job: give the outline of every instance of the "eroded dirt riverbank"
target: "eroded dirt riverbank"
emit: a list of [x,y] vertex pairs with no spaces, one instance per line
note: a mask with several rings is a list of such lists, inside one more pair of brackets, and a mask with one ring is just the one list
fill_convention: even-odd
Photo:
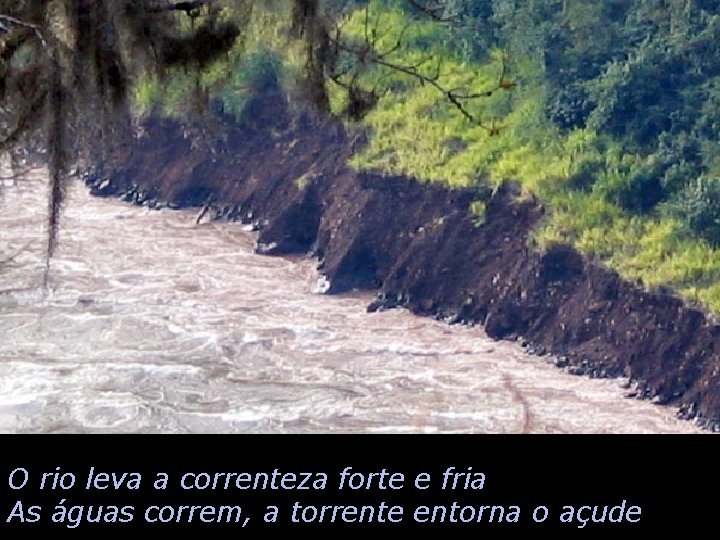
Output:
[[532,432],[697,432],[694,424],[676,419],[674,409],[622,397],[626,393],[617,380],[596,380],[568,375],[509,342],[491,341],[480,328],[452,326],[399,309],[369,314],[365,310],[373,295],[366,293],[332,296],[314,294],[318,278],[314,259],[267,257],[254,254],[256,236],[237,223],[218,222],[195,224],[196,212],[156,211],[90,196],[79,181],[72,184],[62,222],[59,252],[51,267],[49,295],[37,288],[42,282],[46,188],[42,171],[0,191],[0,242],[4,253],[22,252],[0,272],[0,360],[0,430],[15,432]]
[[[677,407],[682,416],[720,432],[720,327],[699,310],[686,305],[668,291],[648,291],[563,244],[541,250],[532,245],[532,230],[543,217],[544,207],[507,180],[496,192],[482,186],[465,190],[448,189],[439,184],[352,170],[346,164],[347,158],[363,144],[363,134],[351,133],[333,120],[293,116],[285,107],[281,96],[266,96],[253,105],[257,118],[256,127],[240,127],[227,118],[220,138],[196,145],[184,127],[168,119],[147,118],[142,132],[111,171],[95,170],[86,177],[94,192],[146,205],[207,206],[209,216],[252,224],[259,229],[259,252],[278,255],[314,253],[321,261],[321,273],[328,278],[328,293],[339,293],[355,289],[379,292],[369,309],[404,307],[415,313],[472,325],[483,325],[490,337],[525,342],[530,350],[555,355],[559,367],[591,377],[629,377],[638,396]],[[477,216],[470,209],[471,201],[484,201],[485,215]]]

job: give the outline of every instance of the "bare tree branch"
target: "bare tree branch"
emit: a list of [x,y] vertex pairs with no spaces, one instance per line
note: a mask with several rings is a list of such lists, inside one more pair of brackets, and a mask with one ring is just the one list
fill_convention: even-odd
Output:
[[[342,34],[337,27],[333,39],[333,45],[336,51],[343,52],[355,58],[358,64],[362,65],[373,64],[406,75],[419,81],[421,85],[428,85],[434,88],[439,92],[469,121],[487,131],[490,136],[498,135],[505,126],[497,126],[494,119],[489,126],[469,111],[463,102],[481,98],[489,98],[499,90],[511,90],[517,85],[507,78],[507,55],[503,52],[501,73],[495,86],[483,92],[463,92],[461,88],[447,88],[440,82],[441,76],[441,62],[439,61],[431,73],[425,73],[420,69],[433,59],[429,56],[414,64],[403,64],[387,58],[402,47],[402,38],[406,29],[404,28],[395,44],[385,51],[377,51],[375,45],[379,40],[377,31],[369,28],[369,12],[366,7],[365,14],[364,31],[365,41],[358,45],[352,45],[342,40]],[[342,77],[348,74],[352,69],[347,68],[341,72],[331,72],[329,76],[332,81],[350,92],[362,95],[361,89],[357,88],[359,72],[355,71],[350,82],[343,81]],[[375,89],[364,91],[366,95],[378,97]]]
[[[497,135],[505,127],[496,125],[494,120],[489,126],[465,106],[468,101],[491,97],[499,90],[511,90],[517,85],[507,77],[508,58],[504,51],[501,58],[501,72],[494,86],[484,91],[470,91],[464,87],[448,88],[442,82],[442,64],[439,58],[435,66],[430,66],[434,55],[428,55],[413,63],[398,61],[394,55],[402,49],[404,36],[411,23],[406,23],[392,43],[382,51],[378,45],[388,41],[388,32],[380,31],[381,12],[377,12],[373,18],[367,3],[362,14],[362,33],[360,39],[344,39],[342,29],[345,21],[341,21],[328,35],[329,45],[334,52],[332,59],[326,65],[326,76],[334,83],[348,91],[348,110],[354,107],[355,111],[361,114],[352,117],[358,119],[380,98],[377,92],[378,83],[372,90],[359,88],[361,71],[371,65],[382,67],[386,71],[400,73],[416,80],[421,86],[428,85],[437,90],[467,120],[487,131],[490,136]],[[411,6],[437,21],[448,21],[438,14],[446,8],[440,3],[432,3],[419,0],[407,0]],[[350,65],[342,59],[343,55],[352,59]],[[352,99],[361,99],[360,103],[353,104]]]
[[406,0],[410,6],[437,22],[451,22],[456,19],[453,17],[444,17],[439,14],[446,8],[441,4],[426,4],[416,0]]
[[48,49],[47,43],[39,26],[31,23],[26,22],[11,16],[0,13],[0,21],[5,21],[9,23],[14,25],[19,26],[33,30],[33,31],[40,42],[44,49]]
[[8,133],[0,140],[0,150],[9,150],[18,140],[23,133],[28,131],[29,127],[40,122],[41,118],[41,112],[45,103],[47,92],[42,90],[33,100],[28,103],[23,111],[19,115],[19,119],[14,128],[10,129]]
[[206,5],[211,4],[214,0],[196,0],[194,1],[185,1],[147,8],[144,11],[148,13],[159,13],[171,11],[184,11],[189,16],[193,16],[194,13],[202,7]]

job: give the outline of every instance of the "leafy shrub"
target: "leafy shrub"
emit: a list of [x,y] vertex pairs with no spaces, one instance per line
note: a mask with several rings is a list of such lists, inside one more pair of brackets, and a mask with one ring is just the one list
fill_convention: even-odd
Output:
[[709,178],[699,177],[696,181],[687,185],[672,206],[674,213],[685,222],[692,234],[706,240],[715,247],[720,246],[720,178]]
[[612,181],[600,187],[608,201],[631,213],[638,214],[647,213],[664,199],[664,191],[659,177],[655,169],[651,166],[645,166],[626,174],[612,175]]
[[282,63],[278,55],[269,49],[261,48],[247,55],[239,65],[233,66],[233,72],[229,82],[223,86],[219,93],[224,105],[225,111],[232,113],[239,121],[253,114],[252,105],[252,98],[280,88],[280,82]]
[[595,107],[595,103],[590,100],[586,90],[581,85],[573,84],[561,89],[553,94],[548,101],[547,108],[547,113],[550,119],[562,130],[567,131],[585,127],[588,118]]

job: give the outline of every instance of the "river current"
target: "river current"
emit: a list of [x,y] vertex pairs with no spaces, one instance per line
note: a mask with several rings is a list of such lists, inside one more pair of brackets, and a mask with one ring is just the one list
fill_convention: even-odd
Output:
[[61,221],[59,248],[50,265],[48,290],[42,288],[47,227],[47,174],[40,168],[14,180],[5,168],[0,181],[0,432],[443,432],[698,433],[693,423],[677,420],[674,409],[626,398],[620,381],[574,377],[525,352],[515,343],[490,341],[480,328],[453,326],[398,310],[367,314],[368,293],[328,297],[319,293],[315,259],[259,256],[253,252],[256,236],[235,222],[195,222],[196,212],[157,211],[90,196],[80,181],[71,183]]

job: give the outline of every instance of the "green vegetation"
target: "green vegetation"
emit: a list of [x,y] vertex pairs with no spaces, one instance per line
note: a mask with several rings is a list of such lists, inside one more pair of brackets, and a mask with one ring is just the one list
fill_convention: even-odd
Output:
[[[178,117],[189,117],[203,111],[208,98],[219,99],[225,112],[233,115],[239,120],[243,119],[246,105],[253,95],[281,86],[290,91],[296,87],[305,61],[300,42],[290,39],[290,21],[291,2],[273,2],[259,8],[251,8],[250,12],[227,9],[222,10],[222,17],[230,21],[243,20],[245,33],[225,55],[202,70],[190,69],[186,66],[171,68],[170,76],[161,80],[156,76],[150,76],[140,79],[134,87],[134,105],[141,112],[148,112],[157,106],[164,115]],[[185,16],[177,14],[178,22],[185,21]]]
[[[411,77],[371,64],[362,73],[362,82],[382,96],[361,122],[372,129],[370,144],[352,163],[357,168],[377,169],[462,186],[485,180],[495,185],[509,178],[517,181],[545,204],[549,215],[534,237],[540,248],[555,242],[569,242],[610,265],[627,278],[640,280],[648,286],[670,286],[688,298],[720,312],[720,149],[717,144],[720,127],[720,2],[682,2],[668,11],[660,1],[606,2],[580,0],[520,2],[464,0],[450,3],[446,13],[455,17],[453,24],[438,24],[427,19],[414,21],[402,38],[404,46],[393,54],[393,62],[408,65],[433,57],[420,68],[431,71],[439,65],[441,86],[477,93],[495,88],[502,69],[502,55],[507,54],[507,78],[514,83],[511,89],[494,91],[491,97],[468,100],[466,105],[477,122],[467,121],[435,87],[415,84]],[[410,15],[403,2],[372,2],[370,20],[378,20],[379,50],[397,41]],[[344,33],[362,40],[366,15],[359,9],[343,24]],[[334,109],[341,112],[344,106],[341,88],[332,92]]]
[[[325,65],[326,85],[331,110],[370,128],[370,144],[350,162],[355,168],[379,170],[457,186],[488,182],[495,187],[507,179],[515,180],[544,204],[548,215],[533,237],[539,249],[556,242],[568,242],[649,287],[670,286],[688,298],[720,312],[720,6],[720,0],[604,0],[451,0],[429,3],[400,0],[334,1],[324,5],[339,23],[330,34],[335,53]],[[136,87],[136,102],[147,108],[160,102],[167,114],[182,114],[193,95],[221,97],[225,108],[242,120],[244,105],[252,94],[277,84],[298,96],[307,70],[308,48],[293,37],[289,13],[294,3],[279,1],[255,7],[241,39],[227,55],[199,74],[178,69],[170,84],[147,78]],[[424,14],[417,5],[442,6]]]

